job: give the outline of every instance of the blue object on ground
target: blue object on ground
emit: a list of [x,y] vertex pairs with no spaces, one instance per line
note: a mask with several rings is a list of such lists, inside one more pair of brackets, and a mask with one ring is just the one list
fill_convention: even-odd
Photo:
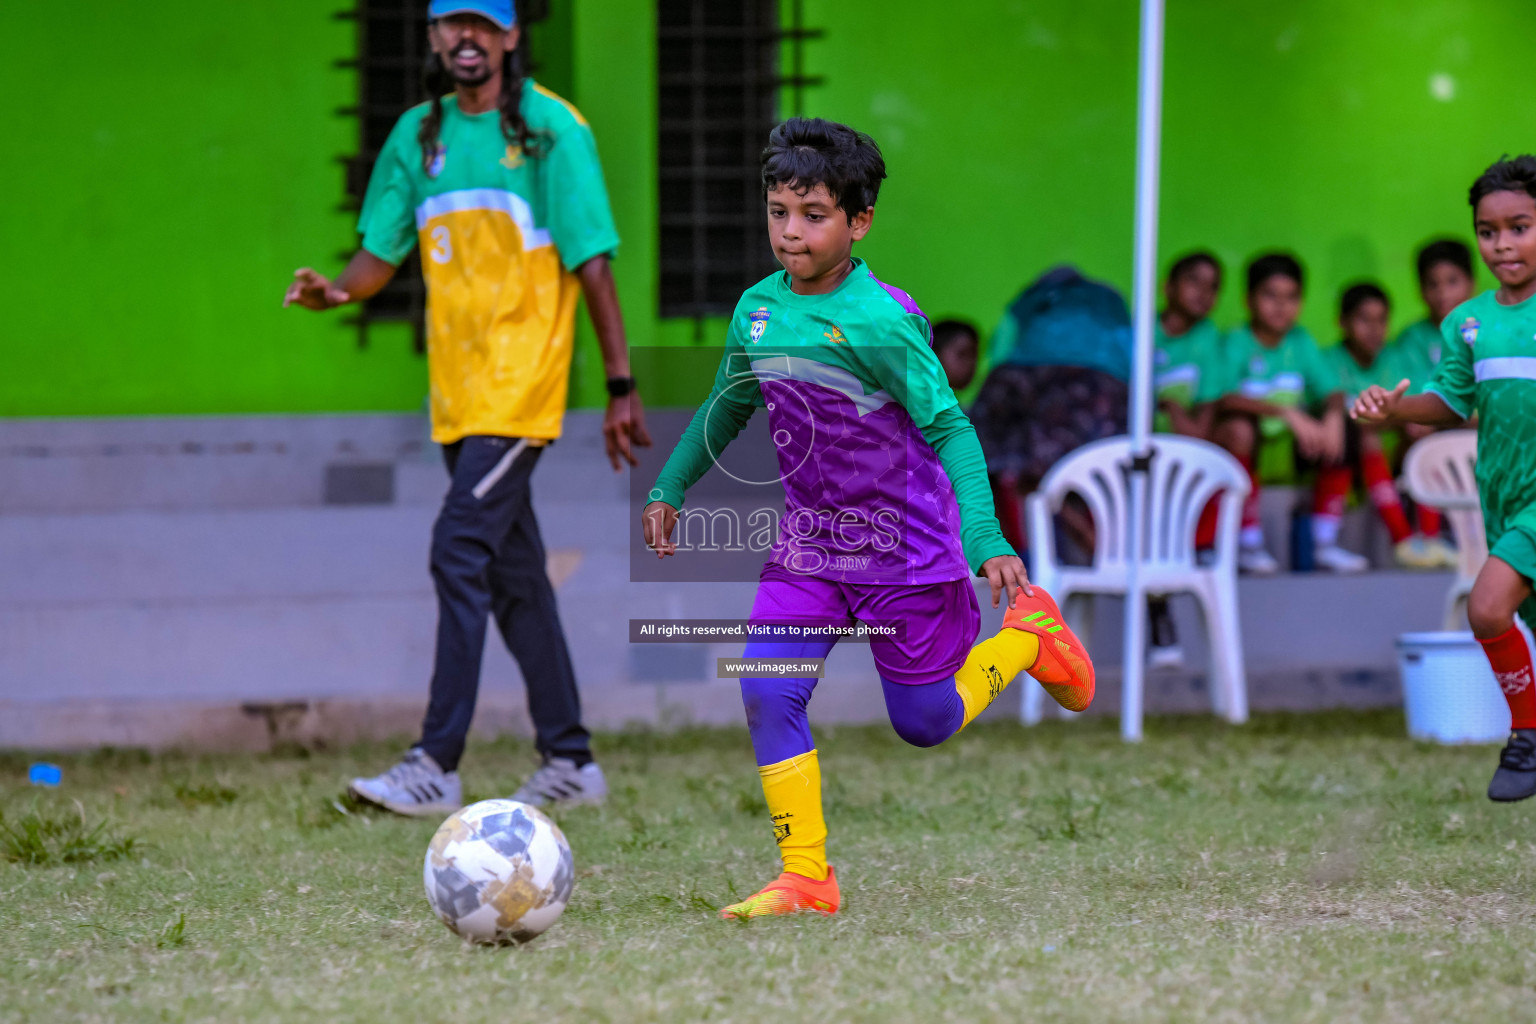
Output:
[[39,762],[29,766],[28,773],[28,779],[31,784],[36,786],[57,787],[62,783],[62,771],[59,766],[47,763]]

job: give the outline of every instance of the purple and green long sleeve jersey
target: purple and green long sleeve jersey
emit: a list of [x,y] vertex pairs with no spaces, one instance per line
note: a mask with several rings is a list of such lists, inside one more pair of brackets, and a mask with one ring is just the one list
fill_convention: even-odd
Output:
[[746,291],[731,317],[724,353],[711,394],[695,416],[661,472],[649,498],[682,508],[685,494],[761,405],[767,410],[785,496],[785,513],[771,560],[801,574],[850,583],[926,584],[967,578],[988,558],[1015,553],[999,530],[980,446],[932,350],[928,320],[907,293],[879,281],[858,259],[840,287],[824,295],[796,295],[785,272],[777,272]]

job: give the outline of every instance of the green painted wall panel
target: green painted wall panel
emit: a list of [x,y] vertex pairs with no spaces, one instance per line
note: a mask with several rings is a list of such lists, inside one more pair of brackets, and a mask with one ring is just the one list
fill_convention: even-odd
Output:
[[178,0],[129,5],[82,0],[69,8],[63,37],[59,13],[42,4],[0,4],[0,35],[14,44],[0,74],[9,95],[29,97],[11,112],[8,201],[0,212],[0,240],[12,255],[0,284],[8,315],[0,358],[0,415],[49,415],[342,410],[416,407],[424,390],[422,366],[399,335],[361,351],[339,318],[278,308],[285,281],[300,263],[335,268],[339,251],[352,243],[351,215],[340,213],[341,168],[333,158],[355,148],[355,123],[334,113],[354,98],[354,79],[332,63],[353,50],[353,26],[330,17],[334,5],[301,0],[209,4]]
[[[0,209],[0,241],[12,255],[0,284],[8,315],[0,340],[0,416],[419,409],[425,371],[403,330],[379,330],[364,350],[340,317],[279,310],[277,299],[294,266],[310,263],[333,271],[355,239],[334,157],[354,149],[356,124],[334,112],[354,99],[353,76],[331,65],[353,49],[353,26],[331,19],[332,4],[287,0],[210,5],[174,0],[136,6],[81,0],[72,6],[74,73],[61,73],[48,46],[58,22],[38,4],[0,4],[0,36],[21,41],[0,71],[9,95],[30,97],[13,115],[7,181],[14,200]],[[1401,302],[1400,321],[1418,314],[1410,263],[1414,245],[1436,233],[1468,234],[1464,188],[1498,154],[1536,148],[1536,110],[1508,99],[1526,69],[1517,41],[1536,34],[1536,6],[1481,0],[1235,6],[1222,0],[1169,0],[1162,251],[1167,254],[1198,245],[1215,247],[1233,271],[1261,247],[1294,248],[1314,275],[1305,321],[1328,339],[1337,288],[1358,275],[1377,274]],[[1130,0],[974,0],[936,12],[915,0],[804,0],[805,22],[826,35],[805,45],[806,70],[827,80],[806,92],[806,112],[849,120],[882,142],[891,170],[873,235],[861,250],[883,277],[909,289],[932,315],[964,314],[989,326],[1022,285],[1051,263],[1067,259],[1122,286],[1129,284],[1137,6]],[[595,127],[623,241],[616,272],[633,345],[719,343],[719,323],[657,320],[654,0],[554,0],[556,23],[546,27],[550,84],[567,89]],[[581,404],[601,401],[601,362],[583,314],[573,396]],[[1240,316],[1240,288],[1228,288],[1218,315],[1227,323]]]

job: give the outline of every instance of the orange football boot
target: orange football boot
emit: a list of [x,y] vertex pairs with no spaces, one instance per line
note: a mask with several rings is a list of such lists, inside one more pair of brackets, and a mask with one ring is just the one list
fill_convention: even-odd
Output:
[[834,870],[829,866],[827,879],[819,882],[802,875],[786,871],[756,894],[744,900],[721,909],[719,913],[722,918],[744,920],[757,917],[783,915],[812,911],[827,915],[835,914],[839,908],[840,896]]
[[1014,607],[1006,611],[1002,626],[1032,633],[1039,638],[1040,651],[1035,664],[1026,670],[1062,707],[1075,712],[1085,711],[1092,702],[1095,691],[1095,673],[1087,651],[1063,618],[1055,600],[1040,585],[1032,585],[1033,596],[1019,589]]

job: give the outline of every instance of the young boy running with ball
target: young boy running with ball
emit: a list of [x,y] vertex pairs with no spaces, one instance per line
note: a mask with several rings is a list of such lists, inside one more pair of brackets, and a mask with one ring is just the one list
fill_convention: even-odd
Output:
[[1476,414],[1479,424],[1477,475],[1490,555],[1474,584],[1467,607],[1471,628],[1484,649],[1511,710],[1512,731],[1488,790],[1489,799],[1512,802],[1536,795],[1536,698],[1531,651],[1513,619],[1517,613],[1529,624],[1536,623],[1532,581],[1536,576],[1536,417],[1536,185],[1536,157],[1527,155],[1494,163],[1473,183],[1470,194],[1479,253],[1501,286],[1458,305],[1442,322],[1443,357],[1420,394],[1406,395],[1410,382],[1404,378],[1392,391],[1375,385],[1361,393],[1351,411],[1354,418],[1370,424],[1454,425]]
[[[783,269],[746,291],[732,316],[714,388],[663,468],[643,515],[644,540],[663,557],[677,551],[671,537],[685,494],[761,405],[767,409],[787,504],[779,536],[762,574],[750,620],[758,624],[847,625],[855,620],[890,627],[895,635],[872,637],[871,647],[892,725],[905,741],[924,747],[941,743],[976,718],[1022,670],[1030,672],[1063,707],[1082,712],[1092,700],[1095,676],[1087,654],[1046,592],[1028,584],[1023,564],[1004,539],[994,513],[982,452],[932,350],[928,320],[907,294],[882,282],[850,251],[869,232],[885,167],[874,140],[841,124],[795,117],[774,129],[761,161],[770,241]],[[723,916],[745,918],[810,910],[834,914],[841,904],[835,873],[827,861],[819,763],[806,716],[816,678],[742,678],[743,703],[784,873],[758,893],[721,911]],[[748,643],[744,658],[825,658],[836,639]],[[1005,595],[1008,606],[1001,633],[972,646],[981,622],[972,573],[990,583],[994,608]]]

